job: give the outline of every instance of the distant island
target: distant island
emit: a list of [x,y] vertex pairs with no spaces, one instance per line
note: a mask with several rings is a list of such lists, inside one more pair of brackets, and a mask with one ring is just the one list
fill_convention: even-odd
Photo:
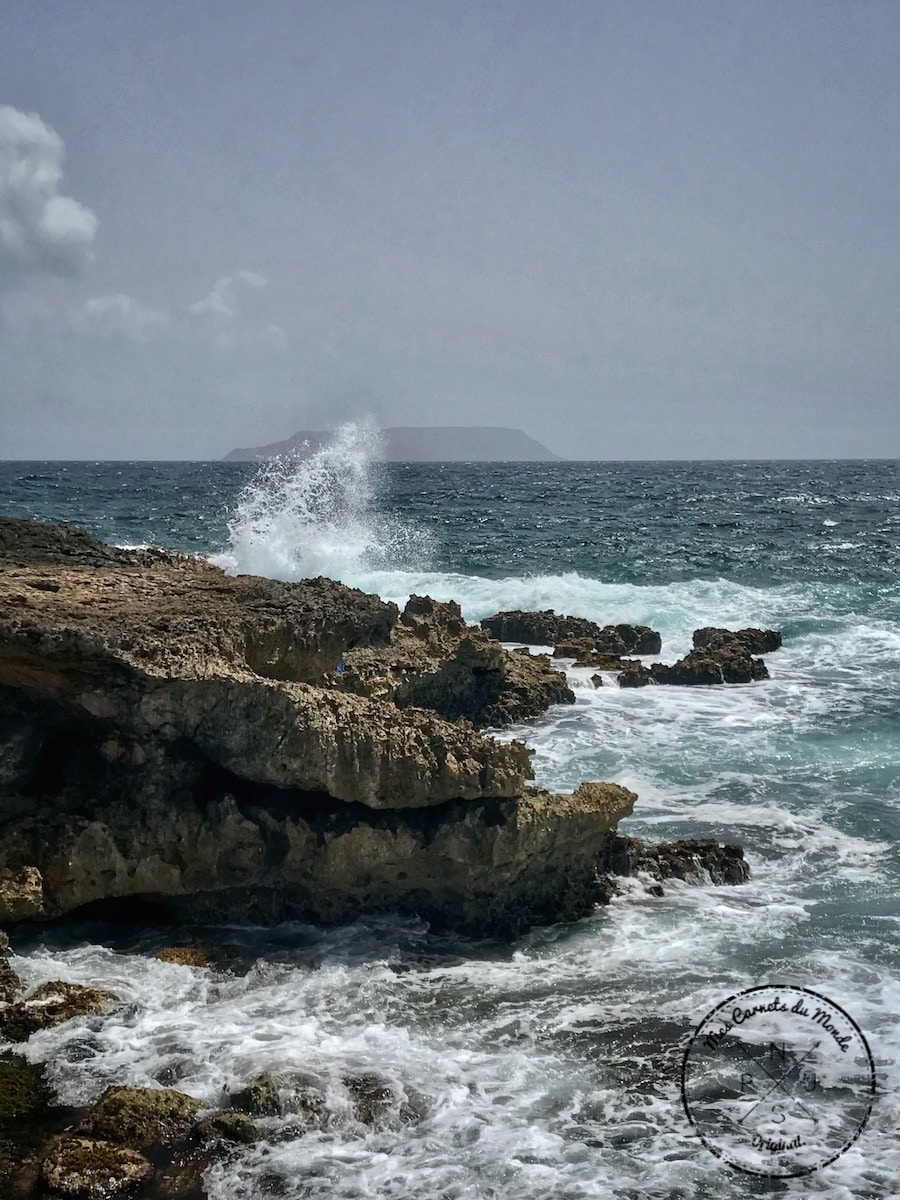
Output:
[[[481,461],[506,462],[556,461],[561,458],[519,429],[496,427],[393,427],[382,431],[385,461],[394,462]],[[306,443],[307,452],[312,453],[331,440],[334,431],[300,431],[283,441],[257,447],[234,449],[225,456],[223,461],[255,461],[303,451]]]

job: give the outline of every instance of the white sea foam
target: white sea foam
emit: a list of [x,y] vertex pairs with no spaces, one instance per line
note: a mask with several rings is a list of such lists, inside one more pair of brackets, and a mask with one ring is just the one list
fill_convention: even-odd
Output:
[[265,462],[240,494],[228,525],[229,535],[227,549],[213,560],[230,572],[256,574],[286,581],[322,575],[346,581],[369,571],[425,561],[431,547],[426,534],[379,513],[376,503],[376,466],[381,450],[380,434],[372,423],[349,423],[339,427],[331,441],[312,453],[280,457]]

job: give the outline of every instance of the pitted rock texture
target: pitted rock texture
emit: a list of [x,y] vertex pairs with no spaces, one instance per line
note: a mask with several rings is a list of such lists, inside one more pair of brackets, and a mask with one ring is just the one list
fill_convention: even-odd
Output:
[[[0,521],[0,878],[0,914],[5,922],[58,916],[89,905],[151,901],[179,916],[242,919],[296,915],[333,922],[380,910],[415,914],[436,925],[499,935],[585,915],[606,896],[596,868],[619,818],[630,813],[635,795],[611,784],[585,783],[570,796],[554,796],[528,786],[531,752],[518,740],[499,742],[476,731],[465,715],[487,724],[520,719],[572,694],[545,657],[507,652],[483,632],[466,626],[457,606],[414,596],[399,620],[396,606],[324,579],[289,584],[227,575],[205,562],[156,550],[127,551],[101,546],[76,529]],[[7,1007],[3,1020],[22,1020],[31,998]]]
[[76,1017],[97,1014],[111,1007],[117,998],[104,988],[95,988],[62,981],[50,981],[40,985],[23,999],[12,1002],[6,1008],[0,1009],[0,1034],[9,1041],[18,1042],[26,1041],[34,1032],[55,1026]]
[[477,627],[468,627],[456,602],[438,602],[426,596],[411,596],[392,632],[388,650],[355,650],[345,656],[342,688],[364,695],[394,701],[399,707],[425,707],[452,721],[464,717],[480,727],[504,725],[537,716],[554,703],[574,703],[575,697],[562,673],[551,666],[548,656],[506,652],[494,639]]
[[586,657],[590,654],[617,657],[626,654],[653,654],[661,651],[661,635],[647,626],[635,626],[622,623],[602,626],[588,619],[558,614],[553,610],[534,612],[514,610],[498,613],[481,621],[481,627],[500,641],[521,642],[530,645],[551,645],[556,647],[555,656],[562,657],[570,656],[564,648],[568,643],[579,642],[582,653],[571,657]]
[[693,631],[693,646],[698,649],[719,648],[729,643],[737,643],[747,654],[754,655],[772,652],[782,647],[782,635],[780,631],[750,627],[735,631],[716,627],[707,627]]

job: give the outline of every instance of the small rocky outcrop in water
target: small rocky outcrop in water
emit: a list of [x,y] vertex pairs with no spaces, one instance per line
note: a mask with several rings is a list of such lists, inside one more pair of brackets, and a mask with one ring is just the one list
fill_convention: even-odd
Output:
[[694,631],[692,640],[694,648],[703,649],[718,649],[729,644],[738,644],[747,654],[758,655],[775,651],[782,646],[782,635],[780,631],[755,628],[746,628],[736,631],[715,627],[706,627]]
[[428,708],[449,720],[469,719],[477,726],[499,726],[538,716],[554,703],[574,703],[575,698],[563,673],[553,668],[547,655],[509,654],[481,629],[467,625],[456,602],[440,603],[426,596],[411,596],[392,632],[389,648],[376,650],[356,649],[344,656],[343,688],[365,696],[391,700],[401,708],[418,707]]
[[[627,654],[657,654],[661,648],[661,635],[648,627],[623,624],[601,626],[588,619],[558,614],[553,610],[534,612],[513,610],[498,613],[481,621],[481,627],[500,641],[521,642],[530,645],[553,645],[555,657],[585,657],[592,654],[614,658]],[[569,655],[567,646],[577,642],[577,654]],[[601,665],[590,660],[576,665]]]
[[667,843],[649,844],[636,838],[617,834],[608,840],[603,861],[604,869],[613,875],[630,876],[643,872],[661,882],[672,878],[695,883],[710,882],[717,885],[735,885],[748,881],[750,874],[741,846],[719,843],[713,839],[684,839]]

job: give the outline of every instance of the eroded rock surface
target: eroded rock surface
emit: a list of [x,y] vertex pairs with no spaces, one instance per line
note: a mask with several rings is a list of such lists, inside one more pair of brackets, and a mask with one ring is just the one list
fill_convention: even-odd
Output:
[[176,1090],[125,1086],[112,1086],[107,1089],[78,1126],[78,1134],[142,1150],[185,1143],[191,1132],[202,1104],[195,1099]]
[[588,619],[558,614],[554,610],[534,611],[511,610],[498,613],[481,621],[481,627],[500,641],[521,642],[530,645],[551,645],[556,647],[554,652],[557,657],[569,657],[568,646],[577,642],[581,652],[570,656],[586,658],[591,654],[615,658],[627,654],[657,654],[661,648],[661,635],[647,626],[637,626],[621,623],[602,626]]
[[56,1139],[51,1145],[41,1165],[40,1179],[45,1188],[53,1194],[78,1200],[105,1200],[109,1197],[122,1195],[153,1175],[153,1166],[143,1155],[126,1147],[106,1141],[71,1135],[65,1135]]
[[398,707],[425,707],[452,721],[464,717],[480,727],[502,725],[537,716],[554,703],[575,703],[563,673],[551,667],[548,655],[510,654],[483,630],[467,625],[456,602],[438,602],[426,596],[412,596],[392,631],[389,650],[353,650],[344,658],[343,688],[362,695],[392,700]]
[[748,654],[757,655],[772,652],[782,647],[782,635],[780,631],[763,629],[750,627],[735,631],[717,627],[704,627],[693,632],[693,646],[700,649],[717,648],[729,643],[738,643]]
[[22,1042],[41,1029],[50,1028],[76,1017],[100,1013],[111,1006],[117,998],[103,988],[87,987],[79,984],[61,981],[51,981],[40,985],[25,998],[12,1003],[0,1011],[0,1034],[10,1041]]
[[[483,631],[466,625],[457,606],[414,596],[400,617],[395,606],[325,579],[286,584],[249,577],[231,578],[206,562],[157,550],[124,551],[100,545],[79,530],[0,519],[0,915],[4,921],[57,916],[89,904],[137,897],[208,919],[295,916],[342,921],[368,911],[399,911],[480,934],[516,932],[533,923],[581,917],[604,896],[596,872],[607,838],[636,797],[609,784],[585,784],[568,797],[529,788],[530,752],[521,742],[488,738],[471,725],[517,721],[573,694],[545,656],[507,652]],[[551,637],[603,634],[593,623],[561,618]]]

